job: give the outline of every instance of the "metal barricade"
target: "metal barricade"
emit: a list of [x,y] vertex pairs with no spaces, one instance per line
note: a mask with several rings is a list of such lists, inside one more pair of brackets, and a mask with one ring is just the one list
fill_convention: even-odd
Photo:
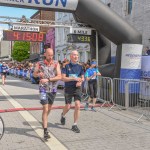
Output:
[[82,86],[82,102],[88,101],[86,100],[90,97],[89,96],[88,83],[89,82],[85,80]]
[[[127,109],[135,112],[141,115],[140,116],[137,120],[138,121],[144,116],[146,116],[149,120],[150,118],[150,82],[148,81],[140,80],[138,81],[129,81],[126,85],[126,92],[125,90],[126,96],[126,100],[125,98],[126,103],[126,107]],[[138,104],[134,105],[135,101]],[[134,98],[132,95],[134,92]]]
[[[109,109],[111,109],[115,106],[116,106],[120,109],[123,108],[121,109],[126,109],[126,100],[125,102],[126,94],[126,87],[128,83],[128,82],[135,81],[135,82],[140,80],[129,79],[125,79],[115,78],[113,80],[113,104],[111,108]],[[136,95],[134,92],[134,90],[131,94],[130,92],[130,96],[134,99],[133,101],[129,101],[129,106],[135,106],[137,104],[137,100],[134,98]]]
[[100,76],[98,79],[98,100],[102,102],[101,108],[102,107],[106,104],[108,105],[106,106],[111,106],[111,103],[113,103],[113,82],[111,78],[109,77],[104,77]]

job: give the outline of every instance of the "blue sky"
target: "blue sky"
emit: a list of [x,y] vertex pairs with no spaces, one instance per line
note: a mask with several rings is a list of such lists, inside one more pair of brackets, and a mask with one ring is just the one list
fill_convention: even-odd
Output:
[[[31,9],[25,9],[13,7],[8,7],[0,6],[0,16],[6,16],[13,17],[17,17],[21,18],[23,14],[24,16],[25,14],[26,18],[30,18],[37,10]],[[1,24],[0,23],[0,27],[7,27],[7,25]]]

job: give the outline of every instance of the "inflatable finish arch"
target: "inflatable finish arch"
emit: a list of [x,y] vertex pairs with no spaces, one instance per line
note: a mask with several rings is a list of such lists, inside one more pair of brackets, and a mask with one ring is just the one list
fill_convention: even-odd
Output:
[[[6,0],[0,0],[0,5],[31,8],[34,9],[38,9],[60,11],[72,12],[74,15],[77,21],[85,23],[91,26],[96,29],[99,33],[99,65],[103,65],[107,63],[110,55],[110,44],[109,40],[116,44],[118,46],[117,49],[117,53],[115,66],[114,71],[114,77],[120,77],[121,56],[122,46],[123,43],[140,44],[142,43],[142,38],[141,34],[118,15],[114,12],[108,7],[99,0],[18,0]],[[109,66],[107,64],[106,71]]]

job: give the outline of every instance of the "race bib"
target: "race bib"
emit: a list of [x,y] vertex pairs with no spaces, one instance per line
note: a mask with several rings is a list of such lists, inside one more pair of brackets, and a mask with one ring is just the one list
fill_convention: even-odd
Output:
[[69,77],[77,78],[79,76],[76,74],[69,74]]

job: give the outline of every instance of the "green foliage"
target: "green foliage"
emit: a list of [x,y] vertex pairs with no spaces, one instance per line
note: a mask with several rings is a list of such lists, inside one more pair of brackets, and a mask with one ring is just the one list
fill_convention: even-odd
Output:
[[21,41],[16,41],[14,44],[12,53],[12,57],[15,61],[16,60],[20,62],[26,59],[28,59],[30,54],[29,55],[30,47],[30,42],[21,42],[23,41],[19,42]]

